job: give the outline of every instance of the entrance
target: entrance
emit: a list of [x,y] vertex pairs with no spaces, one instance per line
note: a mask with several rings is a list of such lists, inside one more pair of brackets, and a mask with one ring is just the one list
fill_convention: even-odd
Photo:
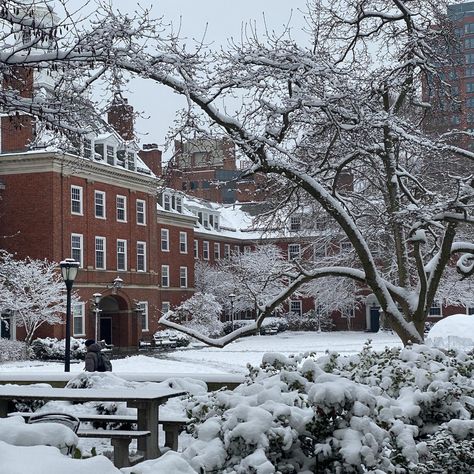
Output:
[[378,332],[380,327],[380,307],[374,305],[370,307],[370,332]]
[[108,317],[101,317],[100,319],[100,323],[99,340],[104,340],[108,345],[112,344],[112,318]]

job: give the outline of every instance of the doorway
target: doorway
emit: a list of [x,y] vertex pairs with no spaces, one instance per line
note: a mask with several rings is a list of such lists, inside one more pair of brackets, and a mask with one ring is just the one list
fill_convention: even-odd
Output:
[[108,345],[112,344],[112,318],[110,317],[101,317],[100,319],[100,323],[99,340],[104,340]]

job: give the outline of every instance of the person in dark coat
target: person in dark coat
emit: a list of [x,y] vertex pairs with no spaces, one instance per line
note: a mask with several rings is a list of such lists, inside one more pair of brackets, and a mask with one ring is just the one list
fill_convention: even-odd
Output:
[[94,339],[90,339],[85,341],[85,345],[87,350],[85,358],[85,371],[93,372],[97,371],[98,367],[98,354],[101,350],[100,345],[96,343]]

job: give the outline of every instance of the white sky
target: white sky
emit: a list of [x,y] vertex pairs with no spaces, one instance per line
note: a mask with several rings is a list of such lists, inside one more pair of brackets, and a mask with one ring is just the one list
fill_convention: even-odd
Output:
[[[291,2],[284,0],[163,0],[155,1],[150,0],[139,2],[144,7],[151,5],[154,18],[163,16],[165,21],[178,27],[181,22],[181,36],[189,40],[202,38],[207,29],[206,42],[224,46],[228,37],[240,38],[242,25],[250,21],[255,21],[258,31],[262,32],[266,23],[269,30],[281,32],[289,22],[293,38],[304,38],[304,20],[302,12],[306,7],[306,0],[295,0]],[[129,103],[146,118],[137,118],[136,130],[141,143],[157,143],[163,149],[166,133],[173,123],[176,111],[184,103],[180,97],[162,86],[141,80],[132,80],[128,86],[131,91],[128,95]],[[124,12],[135,10],[137,2],[133,0],[110,0],[112,5]],[[81,0],[70,0],[73,5],[82,6]]]

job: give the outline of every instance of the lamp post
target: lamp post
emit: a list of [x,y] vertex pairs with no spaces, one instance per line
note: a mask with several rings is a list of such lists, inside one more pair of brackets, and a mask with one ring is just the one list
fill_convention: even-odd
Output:
[[94,302],[94,310],[93,310],[95,314],[95,340],[97,343],[98,339],[98,326],[99,312],[100,314],[101,310],[99,307],[99,305],[102,295],[101,293],[95,293],[93,294]]
[[235,294],[231,293],[231,294],[227,296],[229,297],[231,305],[231,323],[232,331],[234,331],[234,300],[236,296]]
[[74,281],[77,275],[80,263],[71,258],[68,258],[60,262],[61,273],[65,283],[67,292],[66,307],[66,324],[65,347],[65,364],[64,368],[65,372],[70,372],[70,347],[71,325],[71,292]]

